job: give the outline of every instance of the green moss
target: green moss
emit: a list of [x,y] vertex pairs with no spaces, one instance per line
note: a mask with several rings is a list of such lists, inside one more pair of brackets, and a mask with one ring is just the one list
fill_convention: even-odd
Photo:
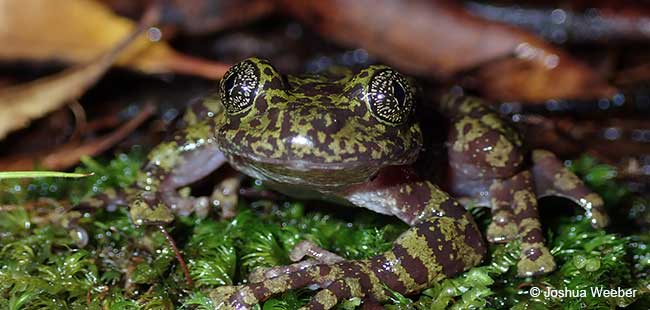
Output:
[[[212,304],[201,291],[217,286],[243,282],[250,270],[260,266],[272,266],[289,263],[288,253],[299,241],[307,239],[351,259],[366,258],[389,249],[392,242],[407,226],[394,219],[356,208],[351,216],[353,223],[335,216],[336,212],[321,213],[309,211],[300,202],[290,201],[280,205],[267,201],[240,203],[238,216],[228,221],[190,217],[180,218],[167,228],[180,246],[188,263],[196,287],[186,288],[182,273],[163,236],[156,230],[131,225],[126,208],[121,208],[114,212],[85,210],[78,214],[77,223],[89,233],[90,243],[80,250],[64,225],[66,200],[74,202],[108,187],[123,188],[132,182],[143,157],[138,151],[103,163],[88,159],[75,172],[96,172],[95,176],[80,180],[3,180],[0,184],[3,213],[0,219],[0,309],[169,309],[173,308],[212,309]],[[528,279],[516,278],[514,269],[520,252],[517,242],[491,247],[489,259],[481,266],[475,267],[453,279],[446,279],[417,296],[394,295],[387,309],[481,309],[513,308],[518,309],[609,309],[626,304],[631,309],[650,309],[650,234],[637,232],[625,235],[595,230],[580,216],[566,216],[549,226],[549,245],[558,263],[558,270],[550,275]],[[572,163],[571,168],[585,178],[588,184],[604,196],[609,206],[621,206],[628,202],[646,203],[614,180],[611,168],[586,157]],[[636,299],[572,298],[559,299],[531,298],[529,292],[532,287],[580,289],[594,286],[640,288]],[[275,297],[261,305],[259,309],[295,309],[304,304],[314,292],[307,290],[298,290]],[[490,217],[484,209],[473,209],[473,214],[484,228]],[[360,303],[357,298],[340,304],[337,309],[356,309]]]

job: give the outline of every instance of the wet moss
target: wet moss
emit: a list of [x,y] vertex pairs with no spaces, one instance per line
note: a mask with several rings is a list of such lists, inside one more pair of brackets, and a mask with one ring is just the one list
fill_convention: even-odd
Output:
[[[95,176],[80,180],[45,179],[0,181],[0,198],[2,213],[0,220],[0,309],[132,309],[141,308],[160,309],[183,308],[210,309],[211,304],[202,292],[212,287],[241,282],[254,267],[287,264],[290,249],[301,240],[307,239],[351,259],[366,258],[386,250],[405,227],[401,222],[358,209],[351,222],[337,216],[336,212],[313,212],[298,201],[275,202],[267,201],[240,202],[238,215],[232,220],[200,219],[193,216],[178,219],[168,229],[183,251],[196,285],[189,289],[164,237],[157,230],[132,225],[125,207],[112,212],[102,209],[81,211],[75,221],[89,233],[89,244],[81,249],[64,224],[66,208],[83,198],[111,187],[122,188],[133,182],[135,174],[144,157],[138,151],[104,162],[86,159],[76,172],[96,172]],[[516,242],[490,247],[490,257],[483,265],[473,268],[453,279],[444,280],[417,296],[406,297],[395,293],[387,309],[487,308],[544,309],[607,309],[628,305],[632,309],[648,309],[650,305],[650,234],[633,231],[625,234],[593,229],[582,216],[564,216],[548,227],[549,245],[558,263],[558,271],[546,276],[524,279],[515,277],[519,246]],[[604,197],[608,207],[614,208],[639,199],[629,189],[615,181],[611,168],[585,157],[572,163],[571,168]],[[531,288],[582,289],[596,286],[638,288],[636,298],[534,298],[529,295]],[[273,298],[262,305],[263,309],[296,309],[307,301],[312,291],[300,290]],[[340,305],[338,309],[355,309],[361,301],[352,299]],[[486,210],[473,210],[478,223],[486,223]]]

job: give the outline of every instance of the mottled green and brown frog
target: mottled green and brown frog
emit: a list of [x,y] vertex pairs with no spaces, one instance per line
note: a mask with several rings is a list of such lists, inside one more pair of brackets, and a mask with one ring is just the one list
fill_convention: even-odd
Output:
[[317,286],[320,290],[307,305],[306,309],[331,309],[342,299],[358,297],[371,305],[388,300],[389,289],[404,294],[419,292],[446,277],[450,277],[480,263],[486,252],[484,240],[474,221],[459,201],[469,201],[492,208],[493,220],[486,234],[490,242],[503,242],[516,238],[522,241],[521,259],[518,265],[519,275],[528,276],[549,272],[555,268],[553,257],[545,246],[537,211],[537,197],[547,195],[566,196],[585,208],[595,227],[607,225],[607,219],[601,198],[590,191],[549,152],[539,150],[525,153],[519,133],[478,98],[448,95],[441,100],[440,109],[452,121],[449,133],[450,195],[428,180],[421,178],[411,166],[421,153],[423,135],[414,115],[417,96],[413,81],[388,66],[373,65],[354,74],[346,70],[337,70],[327,75],[282,76],[269,62],[251,57],[232,67],[221,81],[219,93],[191,107],[183,118],[187,126],[152,150],[128,200],[131,218],[137,225],[170,223],[176,214],[187,214],[207,200],[179,194],[178,189],[205,176],[226,162],[241,172],[265,182],[270,188],[300,198],[323,199],[395,216],[412,226],[395,241],[391,250],[366,260],[347,260],[308,244],[297,251],[311,258],[292,265],[253,272],[249,284],[216,288],[209,294],[217,309],[248,309],[275,294],[300,287]]

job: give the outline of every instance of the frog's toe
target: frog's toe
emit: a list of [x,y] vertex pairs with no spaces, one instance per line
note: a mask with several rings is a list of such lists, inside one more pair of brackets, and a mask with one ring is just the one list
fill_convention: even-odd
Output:
[[553,257],[547,247],[540,244],[541,245],[523,246],[519,261],[517,265],[518,273],[519,277],[526,277],[540,275],[549,273],[555,270],[556,264]]
[[594,212],[590,213],[591,223],[594,228],[603,228],[607,226],[608,226],[610,219],[609,221],[609,217],[606,213],[600,212]]
[[578,202],[586,211],[586,215],[591,221],[592,226],[595,228],[601,228],[606,227],[609,223],[609,217],[604,209],[604,203],[602,198],[598,194],[590,193],[579,199]]
[[174,216],[170,209],[165,205],[157,201],[151,203],[144,199],[138,197],[130,201],[129,208],[129,212],[132,222],[136,225],[156,225],[169,223],[174,220]]
[[238,286],[224,286],[213,289],[209,294],[209,298],[212,300],[215,310],[245,310],[252,309],[254,305],[258,302],[249,286],[243,285]]
[[[289,275],[318,264],[324,264],[329,265],[344,261],[342,257],[337,255],[318,246],[314,243],[310,241],[304,240],[294,247],[289,256],[291,260],[297,262],[289,265],[273,267],[262,267],[254,269],[250,274],[248,278],[250,283],[257,283],[283,275]],[[307,260],[303,258],[308,257]]]
[[316,260],[321,263],[327,264],[331,264],[343,261],[344,258],[319,246],[312,241],[307,240],[303,240],[296,245],[291,252],[289,256],[292,261],[296,262],[300,261],[305,257],[309,257]]

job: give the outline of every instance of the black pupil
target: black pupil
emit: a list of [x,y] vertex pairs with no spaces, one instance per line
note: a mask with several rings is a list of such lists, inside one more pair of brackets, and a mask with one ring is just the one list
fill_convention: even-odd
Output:
[[224,81],[224,89],[226,92],[226,94],[230,94],[231,93],[235,83],[235,74],[231,75]]
[[393,94],[398,104],[403,105],[404,105],[406,95],[405,91],[403,87],[400,83],[396,82],[393,82],[392,85],[393,90]]

